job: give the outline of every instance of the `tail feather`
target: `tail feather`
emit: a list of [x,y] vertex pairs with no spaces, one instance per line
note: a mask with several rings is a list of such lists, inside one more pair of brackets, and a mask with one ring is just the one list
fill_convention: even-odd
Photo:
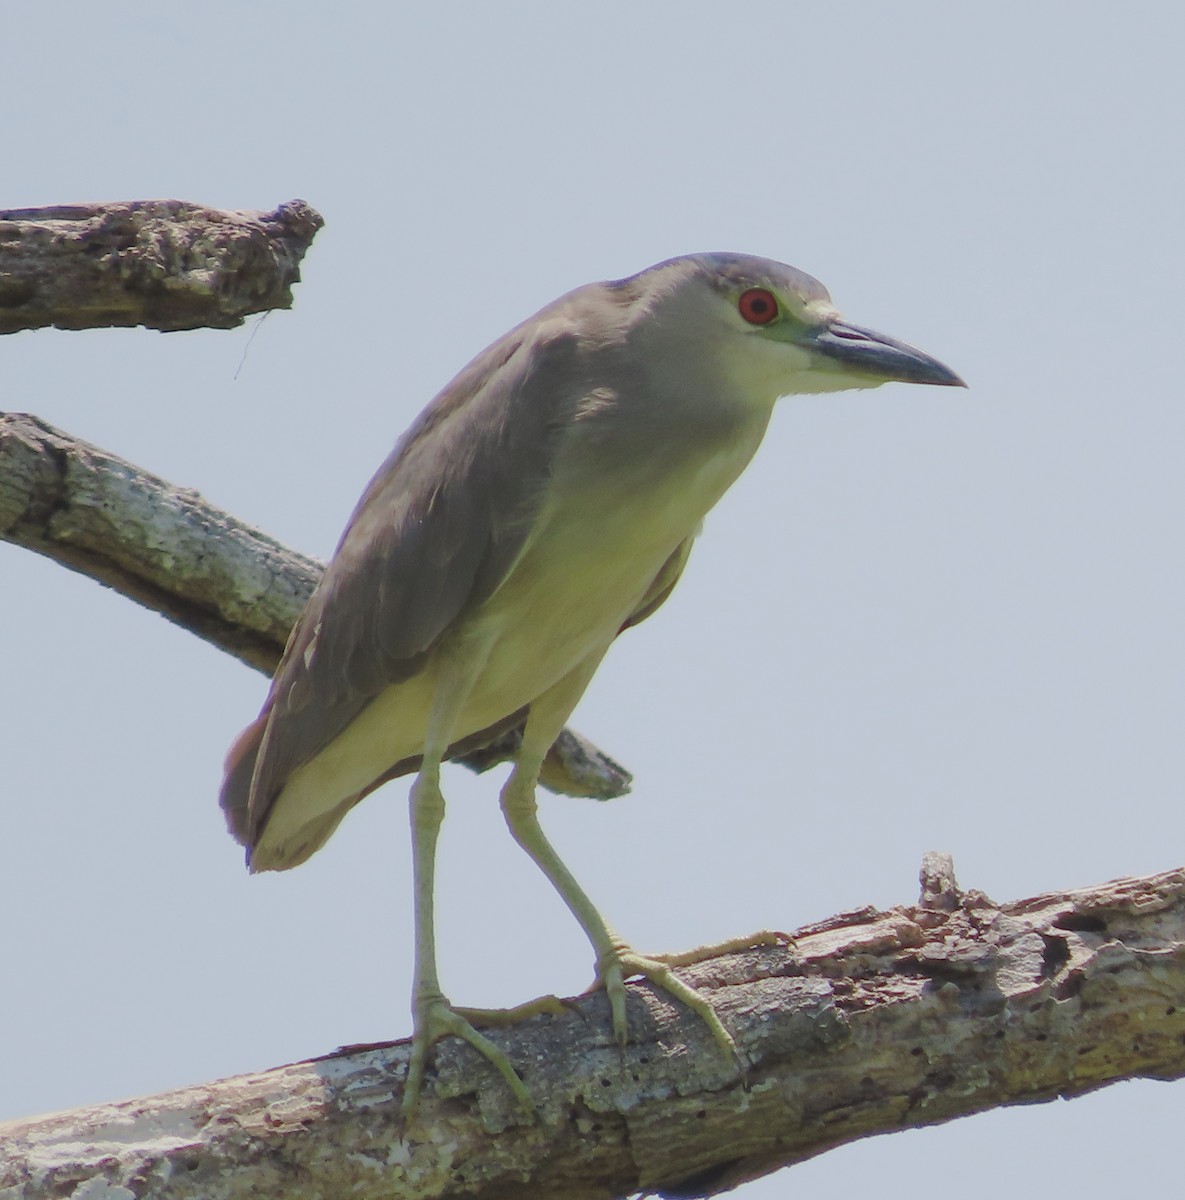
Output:
[[226,757],[220,801],[230,833],[246,848],[248,868],[253,872],[287,869],[301,864],[327,841],[346,814],[361,797],[360,793],[347,797],[336,807],[302,826],[295,837],[290,834],[282,843],[266,837],[267,821],[259,822],[258,812],[252,812],[251,793],[255,768],[266,730],[268,715],[267,710],[243,731],[233,743]]
[[242,731],[230,748],[226,757],[220,803],[226,818],[228,830],[240,844],[247,848],[249,857],[258,831],[252,828],[250,807],[251,787],[256,761],[267,724],[267,714],[265,713]]
[[345,799],[336,807],[304,823],[297,833],[278,843],[274,837],[269,838],[266,826],[257,839],[255,845],[248,849],[248,867],[252,873],[288,869],[302,864],[328,841],[340,823],[361,797],[355,794]]

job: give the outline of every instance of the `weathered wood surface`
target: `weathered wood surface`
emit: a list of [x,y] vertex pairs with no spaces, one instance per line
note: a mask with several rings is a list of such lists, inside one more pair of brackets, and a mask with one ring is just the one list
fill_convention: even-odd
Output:
[[289,201],[270,212],[223,211],[174,199],[0,210],[0,334],[45,327],[72,329],[141,325],[163,331],[240,326],[249,314],[292,306],[292,285],[299,280],[299,264],[324,219],[302,200]]
[[708,994],[750,1062],[744,1074],[722,1054],[702,1023],[644,984],[630,986],[631,1044],[615,1046],[603,994],[580,997],[561,1016],[539,1016],[492,1035],[506,1050],[538,1101],[539,1121],[527,1123],[491,1066],[454,1038],[439,1043],[418,1119],[402,1129],[398,1106],[408,1058],[408,1042],[350,1048],[332,1056],[151,1097],[0,1126],[0,1197],[28,1200],[73,1196],[150,1200],[234,1200],[251,1196],[318,1197],[608,1200],[642,1191],[672,1197],[707,1196],[860,1137],[944,1121],[997,1106],[1074,1096],[1130,1076],[1173,1080],[1185,1073],[1185,870],[1000,905],[956,887],[948,859],[931,854],[924,867],[922,901],[885,912],[860,910],[799,931],[792,944],[746,949],[684,969],[685,978]]

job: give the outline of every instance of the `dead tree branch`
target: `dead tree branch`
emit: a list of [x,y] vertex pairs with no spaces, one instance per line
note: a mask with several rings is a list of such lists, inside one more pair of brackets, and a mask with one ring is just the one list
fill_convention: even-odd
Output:
[[491,1035],[504,1047],[538,1102],[539,1120],[528,1124],[491,1066],[455,1038],[434,1049],[435,1072],[414,1125],[401,1129],[398,1106],[408,1058],[408,1042],[345,1049],[332,1056],[166,1094],[0,1126],[0,1186],[30,1200],[69,1196],[82,1181],[103,1179],[111,1194],[149,1200],[218,1200],[281,1193],[290,1200],[325,1196],[601,1200],[644,1191],[671,1197],[708,1196],[860,1137],[944,1121],[993,1107],[1071,1097],[1131,1076],[1171,1080],[1185,1075],[1185,870],[997,906],[980,893],[958,891],[948,859],[931,854],[924,865],[921,903],[884,912],[863,909],[799,931],[793,943],[734,952],[685,969],[687,979],[710,996],[751,1064],[744,1074],[721,1054],[704,1025],[645,984],[630,985],[630,1045],[614,1045],[604,994],[581,996],[563,1014],[538,1016]]
[[141,325],[164,331],[237,327],[252,313],[292,306],[292,285],[299,280],[299,264],[324,219],[302,200],[289,201],[270,213],[222,211],[174,199],[0,210],[0,334],[50,326],[67,329]]
[[[209,503],[193,489],[181,488],[26,414],[0,414],[0,538],[33,550],[121,592],[261,671],[273,672],[291,630],[324,568],[321,562],[288,549],[274,539]],[[628,792],[631,775],[575,732],[564,731],[550,755],[542,781],[563,794],[608,798]],[[479,771],[512,756],[521,731],[513,730],[493,745],[460,760]]]
[[[630,985],[630,1045],[616,1047],[603,994],[596,993],[489,1035],[501,1043],[537,1099],[538,1120],[527,1121],[487,1062],[454,1038],[439,1043],[417,1122],[403,1128],[398,1108],[408,1060],[407,1042],[347,1048],[327,1057],[171,1093],[0,1126],[0,1196],[32,1200],[96,1194],[128,1200],[229,1200],[256,1195],[438,1198],[606,1200],[642,1190],[671,1197],[709,1196],[857,1138],[942,1121],[1001,1105],[1071,1097],[1131,1076],[1172,1080],[1185,1074],[1185,870],[1002,905],[956,887],[948,859],[927,857],[921,903],[884,913],[862,909],[801,930],[791,945],[766,945],[722,954],[679,969],[715,1003],[746,1057],[747,1069],[723,1057],[703,1024],[645,984]],[[185,490],[30,417],[0,413],[0,536],[109,585],[262,671],[270,671],[323,568]],[[250,312],[289,306],[300,260],[322,219],[299,200],[268,214],[229,213],[165,201],[0,212],[0,331],[141,324],[160,329],[235,326]],[[544,781],[555,790],[607,797],[628,790],[629,774],[574,735],[564,734]],[[469,761],[479,770],[513,751],[514,735]]]

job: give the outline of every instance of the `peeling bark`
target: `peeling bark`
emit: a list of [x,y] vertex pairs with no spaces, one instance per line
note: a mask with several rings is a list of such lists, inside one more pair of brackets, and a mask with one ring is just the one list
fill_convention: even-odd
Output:
[[418,1118],[403,1129],[398,1113],[409,1043],[347,1048],[326,1057],[152,1097],[1,1125],[0,1196],[33,1199],[76,1196],[221,1200],[270,1194],[293,1200],[325,1196],[599,1200],[645,1191],[668,1197],[707,1197],[857,1138],[935,1123],[1002,1105],[1071,1097],[1131,1076],[1173,1080],[1185,1073],[1185,870],[1004,904],[957,888],[948,858],[931,854],[924,865],[922,901],[885,912],[860,910],[802,929],[788,945],[762,946],[711,958],[679,972],[709,996],[749,1061],[745,1073],[724,1057],[703,1024],[644,983],[629,986],[631,1044],[617,1048],[602,992],[576,998],[562,1015],[540,1015],[492,1034],[522,1074],[538,1104],[538,1122],[528,1124],[490,1064],[454,1038],[438,1044]]
[[141,325],[164,331],[237,327],[251,313],[292,307],[292,285],[299,280],[299,264],[324,219],[302,200],[291,201],[268,213],[218,210],[174,199],[0,210],[0,334],[50,326],[67,329]]
[[[181,488],[26,414],[0,414],[0,538],[46,556],[117,590],[266,674],[275,670],[290,631],[324,569],[324,563],[288,549],[264,533],[209,503],[193,489]],[[549,754],[541,780],[550,791],[605,800],[629,792],[631,774],[578,734],[566,729]],[[490,745],[458,760],[480,772],[513,756],[522,730],[512,730]]]

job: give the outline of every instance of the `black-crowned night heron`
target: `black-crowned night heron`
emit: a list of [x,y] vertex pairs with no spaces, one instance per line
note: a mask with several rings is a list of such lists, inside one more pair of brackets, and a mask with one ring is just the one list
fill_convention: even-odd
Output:
[[246,847],[252,872],[296,867],[323,845],[352,806],[392,775],[418,770],[411,791],[415,915],[414,1042],[404,1105],[415,1107],[429,1046],[443,1035],[461,1036],[492,1061],[527,1108],[530,1098],[505,1056],[445,999],[437,978],[433,915],[434,856],[444,810],[439,767],[459,743],[478,744],[526,715],[525,731],[500,801],[510,832],[551,881],[592,942],[598,978],[608,990],[616,1038],[626,1040],[624,979],[644,975],[698,1011],[725,1047],[733,1042],[709,1004],[656,957],[638,956],[612,931],[546,840],[537,820],[535,794],[541,763],[616,636],[657,609],[675,587],[703,518],[754,456],[779,396],[879,386],[888,381],[961,386],[951,370],[913,347],[843,321],[818,281],[786,265],[738,254],[705,254],[674,259],[620,281],[585,286],[552,303],[481,353],[421,414],[367,486],[330,564],[292,633],[263,709],[230,750],[221,800],[233,833]]

